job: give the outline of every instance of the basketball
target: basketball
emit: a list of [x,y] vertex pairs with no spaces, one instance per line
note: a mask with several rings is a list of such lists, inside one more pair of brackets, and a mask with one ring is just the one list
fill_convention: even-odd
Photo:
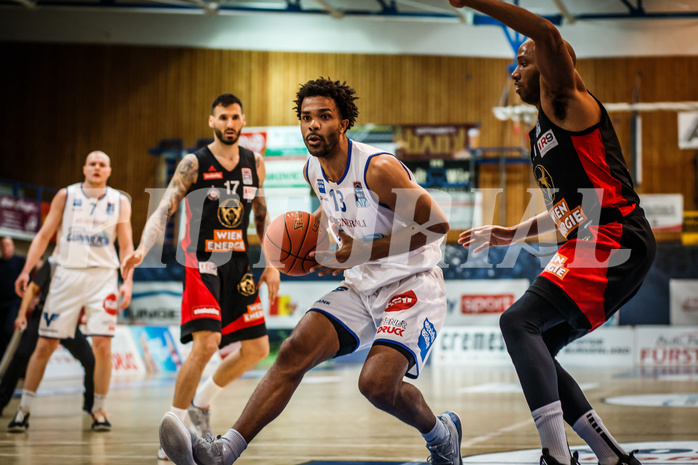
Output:
[[308,257],[309,252],[314,251],[328,240],[326,232],[320,229],[320,223],[312,214],[302,211],[293,211],[277,217],[266,230],[263,246],[263,251],[268,262],[277,268],[283,273],[290,276],[299,276],[307,274],[317,263],[314,258]]

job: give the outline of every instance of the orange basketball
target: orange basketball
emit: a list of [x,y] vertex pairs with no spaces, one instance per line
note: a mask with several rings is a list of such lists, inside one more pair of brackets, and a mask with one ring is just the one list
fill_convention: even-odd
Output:
[[317,264],[314,258],[307,257],[309,253],[314,251],[328,240],[326,232],[320,228],[320,223],[312,214],[302,211],[293,211],[277,217],[266,230],[264,239],[263,248],[267,262],[279,269],[282,273],[292,276],[299,276],[307,274],[311,268]]

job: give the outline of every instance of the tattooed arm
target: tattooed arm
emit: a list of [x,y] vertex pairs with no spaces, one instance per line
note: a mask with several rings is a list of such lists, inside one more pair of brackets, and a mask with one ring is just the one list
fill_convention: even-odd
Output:
[[146,254],[164,233],[168,219],[177,209],[179,204],[190,188],[196,181],[198,174],[198,158],[193,154],[188,154],[181,160],[167,189],[157,208],[148,219],[143,232],[139,246],[136,250],[124,257],[121,266],[122,276],[128,276],[134,267],[141,263]]
[[[264,161],[260,154],[255,153],[255,159],[256,169],[259,180],[259,189],[252,203],[256,232],[261,244],[263,244],[264,234],[271,221],[267,213],[267,208],[263,190],[263,185],[266,173]],[[262,285],[262,282],[266,282],[269,294],[269,302],[273,303],[278,292],[280,280],[280,274],[278,270],[272,266],[267,266],[263,272],[258,285]]]

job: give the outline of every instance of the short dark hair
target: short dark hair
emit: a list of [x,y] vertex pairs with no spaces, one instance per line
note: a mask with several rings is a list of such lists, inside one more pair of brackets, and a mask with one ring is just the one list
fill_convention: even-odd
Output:
[[349,121],[347,129],[352,129],[359,114],[358,108],[353,101],[359,98],[355,96],[356,91],[345,83],[347,82],[334,81],[320,77],[316,80],[312,80],[302,85],[297,93],[294,110],[296,111],[298,119],[300,120],[302,102],[307,97],[321,96],[330,98],[334,100],[342,118]]
[[226,93],[219,96],[213,101],[211,109],[211,115],[215,114],[215,108],[219,105],[227,108],[229,106],[237,103],[243,111],[243,106],[241,101],[238,97],[230,93]]

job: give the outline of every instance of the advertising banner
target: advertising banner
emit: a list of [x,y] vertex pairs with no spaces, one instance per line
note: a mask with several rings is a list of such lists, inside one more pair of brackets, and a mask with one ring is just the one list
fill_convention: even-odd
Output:
[[680,149],[694,149],[698,148],[698,112],[678,112],[678,144]]
[[130,329],[136,342],[137,349],[145,365],[146,369],[149,374],[164,372],[176,372],[183,362],[184,358],[177,349],[174,337],[170,332],[167,327],[143,326],[130,326]]
[[179,281],[134,281],[131,304],[125,313],[124,318],[126,323],[153,326],[179,324],[181,307],[182,291],[183,284]]
[[41,225],[41,213],[42,209],[41,202],[33,200],[0,195],[0,231],[5,234],[15,237],[31,240],[39,229]]
[[500,315],[512,304],[523,295],[530,285],[529,279],[498,279],[496,280],[446,280],[446,290],[448,306],[448,311],[445,324],[453,326],[464,325],[489,325],[497,327]]
[[[116,333],[112,341],[112,376],[117,378],[123,376],[144,375],[146,372],[146,367],[137,348],[129,327],[122,325],[118,325],[116,329]],[[84,370],[81,364],[60,344],[50,358],[44,375],[44,379],[82,378],[84,375]],[[91,337],[86,339],[91,343]]]
[[400,159],[407,161],[411,160],[438,159],[452,159],[467,158],[471,155],[468,150],[471,145],[469,141],[469,130],[475,128],[477,125],[469,124],[439,125],[401,125],[396,127],[395,141],[397,145],[396,154]]
[[505,344],[498,326],[444,326],[438,336],[431,357],[431,361],[435,366],[454,365],[475,365],[493,367],[501,367],[512,366]]
[[571,343],[560,352],[557,358],[563,366],[592,367],[632,366],[634,361],[634,333],[632,327],[610,328],[603,327]]
[[113,363],[112,376],[117,378],[123,376],[146,375],[146,367],[130,329],[128,326],[118,325],[116,329],[116,334],[112,341],[112,359]]
[[698,366],[698,327],[639,326],[635,328],[636,359],[635,364],[641,367],[649,366],[658,367],[691,366]]
[[683,194],[640,194],[641,205],[645,212],[648,221],[655,232],[681,232],[683,223]]

